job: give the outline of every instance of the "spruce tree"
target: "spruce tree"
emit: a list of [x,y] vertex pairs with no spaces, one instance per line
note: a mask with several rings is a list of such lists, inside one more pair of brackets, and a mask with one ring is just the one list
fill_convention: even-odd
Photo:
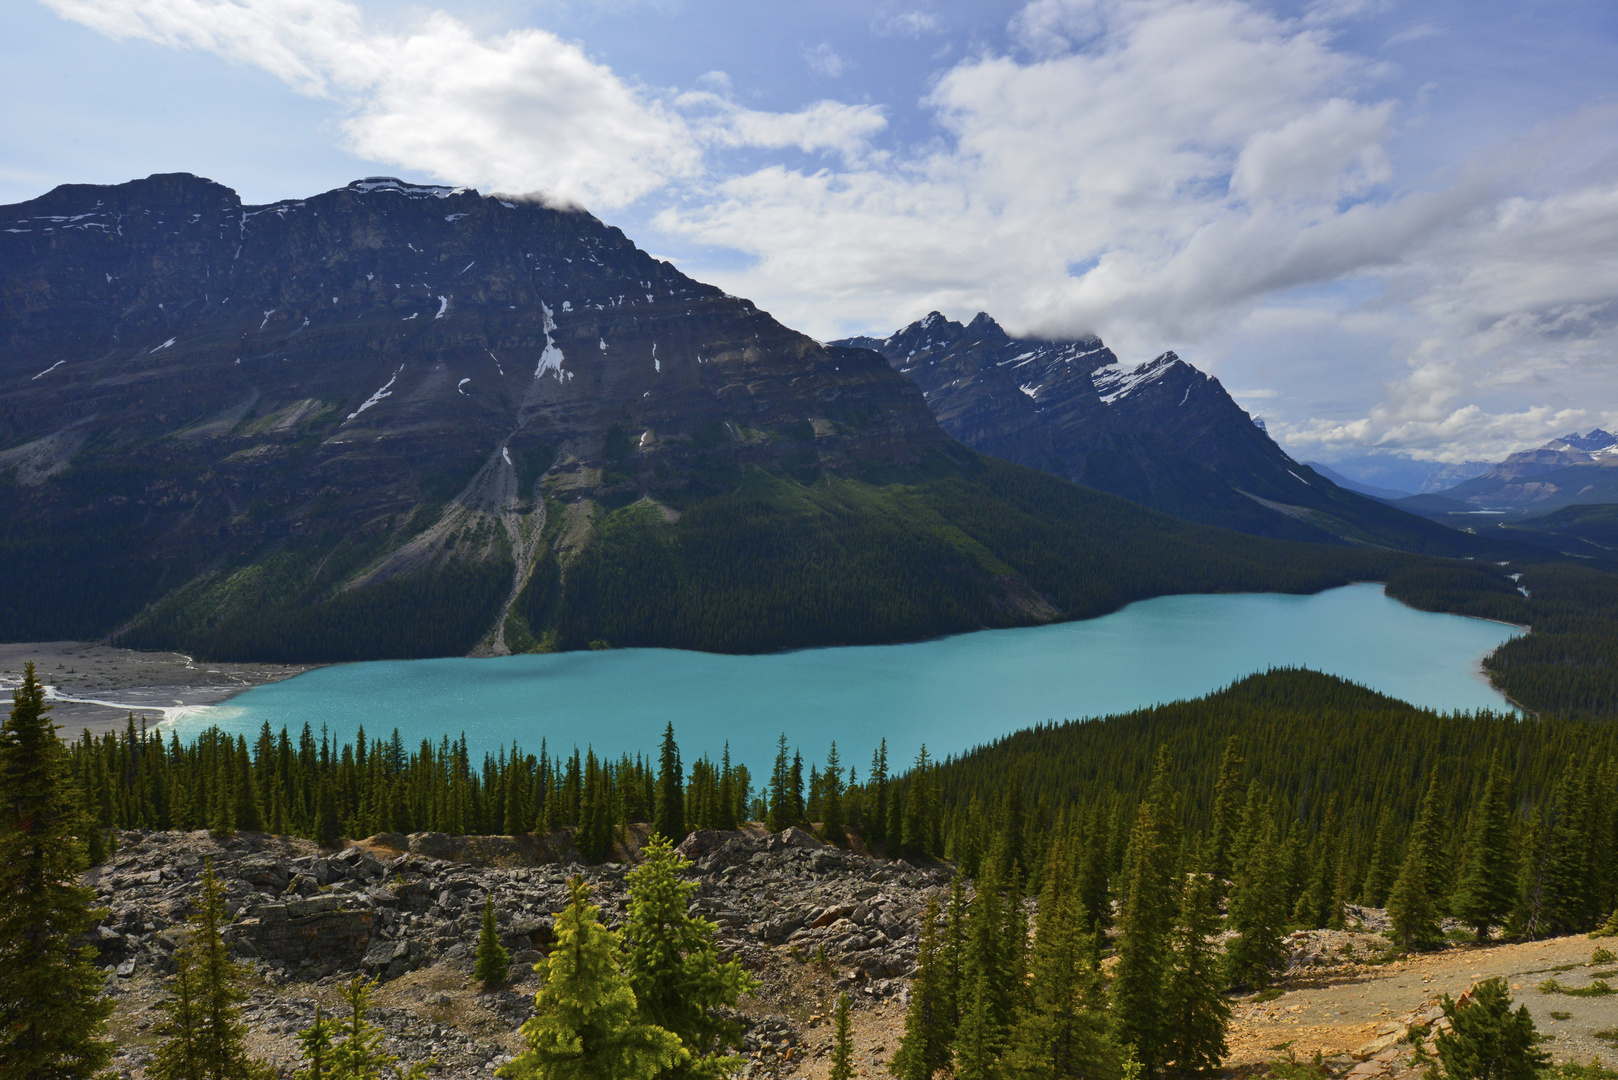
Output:
[[888,814],[889,782],[887,771],[887,749],[884,737],[873,755],[867,782],[871,795],[871,804],[865,821],[865,838],[869,846],[882,845],[887,841],[886,828]]
[[1100,1080],[1117,1076],[1121,1059],[1107,1029],[1105,996],[1092,933],[1086,928],[1082,902],[1059,845],[1054,845],[1042,886],[1030,968],[1029,1000],[1019,1013],[1000,1067],[1008,1080]]
[[1211,940],[1219,931],[1218,886],[1213,876],[1198,869],[1191,874],[1182,894],[1173,940],[1171,973],[1167,983],[1165,1010],[1169,1042],[1164,1056],[1181,1076],[1206,1076],[1217,1070],[1227,1051],[1226,1034],[1230,1017],[1230,1004],[1223,994],[1224,980],[1216,947]]
[[341,842],[341,827],[336,806],[336,802],[330,779],[322,776],[319,783],[314,835],[316,842],[325,847],[337,847]]
[[1241,757],[1238,737],[1232,735],[1226,741],[1216,781],[1208,851],[1208,868],[1221,898],[1234,871],[1233,850],[1240,827],[1243,802],[1242,779],[1246,763]]
[[[348,1019],[331,1024],[331,1036],[338,1039],[330,1048],[331,1071],[327,1074],[331,1080],[381,1080],[388,1073],[395,1080],[425,1080],[428,1067],[436,1062],[419,1062],[407,1068],[399,1065],[397,1056],[387,1052],[380,1046],[386,1034],[382,1028],[366,1019],[371,997],[378,982],[356,975],[339,992],[349,1010]],[[311,1043],[319,1040],[311,1029],[304,1034]]]
[[511,954],[501,944],[498,936],[496,916],[491,893],[486,898],[474,963],[474,978],[482,984],[485,990],[501,986],[508,977]]
[[1283,936],[1286,905],[1278,867],[1276,829],[1267,805],[1257,802],[1256,794],[1249,801],[1244,832],[1257,832],[1236,869],[1227,910],[1227,927],[1237,935],[1227,945],[1224,963],[1224,978],[1229,987],[1265,987],[1284,962]]
[[1440,870],[1440,780],[1435,768],[1423,799],[1418,817],[1407,841],[1404,858],[1388,899],[1387,909],[1391,927],[1389,936],[1405,950],[1429,948],[1443,941],[1439,920],[1438,900],[1435,888]]
[[13,691],[13,707],[0,735],[0,1076],[22,1080],[73,1080],[98,1074],[110,1064],[112,1047],[105,1037],[105,1024],[113,1002],[100,996],[104,981],[93,963],[94,950],[76,943],[102,915],[91,907],[95,894],[78,883],[85,857],[81,837],[89,824],[82,815],[79,796],[71,787],[68,765],[32,662],[28,664],[21,685]]
[[1450,908],[1454,916],[1473,927],[1479,942],[1487,940],[1490,928],[1504,924],[1516,901],[1517,868],[1511,832],[1509,779],[1497,763],[1493,763],[1480,801],[1474,812],[1470,833],[1467,839],[1465,860]]
[[1505,979],[1491,978],[1473,987],[1471,1002],[1458,1006],[1446,993],[1440,1004],[1451,1025],[1451,1030],[1438,1035],[1435,1045],[1437,1055],[1449,1080],[1534,1080],[1551,1061],[1550,1055],[1539,1049],[1535,1025],[1525,1005],[1513,1012]]
[[1112,988],[1112,1004],[1118,1043],[1132,1047],[1148,1077],[1161,1073],[1168,1036],[1164,1015],[1165,995],[1170,959],[1167,945],[1174,918],[1175,901],[1164,817],[1168,804],[1166,756],[1160,756],[1150,796],[1140,805],[1130,839],[1124,874],[1123,896],[1118,915],[1117,963]]
[[537,966],[545,981],[535,997],[536,1014],[520,1027],[528,1049],[496,1072],[509,1080],[650,1080],[689,1058],[677,1035],[643,1019],[638,1010],[634,992],[620,966],[621,949],[618,936],[599,924],[599,909],[588,902],[590,888],[577,876],[570,881],[570,903],[555,921],[556,940],[548,957]]
[[677,846],[687,835],[685,812],[683,767],[671,722],[666,727],[660,750],[653,828]]
[[822,830],[828,842],[841,847],[847,843],[843,804],[842,772],[835,742],[833,740],[828,756],[825,770],[822,774],[821,797],[821,812]]
[[257,789],[244,737],[238,735],[238,745],[235,757],[235,780],[232,795],[232,827],[240,832],[262,832],[262,823],[259,811]]
[[853,1062],[852,1038],[850,1028],[850,1005],[849,996],[843,992],[838,998],[834,1014],[834,1037],[827,1080],[853,1080],[855,1074]]
[[791,780],[787,738],[784,732],[778,736],[778,751],[775,759],[768,790],[767,811],[765,820],[768,832],[779,832],[796,823],[792,816],[790,788]]
[[728,1053],[741,1045],[743,1030],[739,1024],[721,1011],[734,1009],[741,995],[757,991],[759,983],[746,973],[739,961],[719,961],[716,924],[689,913],[690,903],[698,885],[681,876],[691,863],[677,854],[666,838],[654,836],[643,849],[643,862],[628,875],[628,913],[624,928],[625,944],[624,969],[642,1017],[676,1036],[686,1055],[670,1075],[685,1077],[721,1077],[734,1070],[740,1060]]
[[243,986],[246,971],[232,960],[221,930],[225,922],[224,889],[207,863],[200,881],[199,908],[190,920],[189,935],[175,955],[177,970],[171,995],[164,1003],[165,1018],[156,1029],[163,1038],[147,1074],[155,1080],[256,1080],[276,1075],[272,1067],[249,1058],[246,1049],[247,1026],[241,1019],[241,1004],[248,996]]
[[314,1020],[310,1027],[299,1033],[296,1038],[301,1058],[307,1063],[306,1068],[295,1071],[294,1080],[332,1080],[332,1054],[336,1024],[328,1017],[324,1015],[321,1003],[317,1001]]
[[951,1059],[951,1048],[942,1013],[941,974],[938,961],[939,943],[939,908],[936,896],[929,896],[925,907],[919,934],[916,975],[912,982],[902,1039],[891,1063],[891,1072],[900,1080],[929,1080],[937,1070],[947,1067]]

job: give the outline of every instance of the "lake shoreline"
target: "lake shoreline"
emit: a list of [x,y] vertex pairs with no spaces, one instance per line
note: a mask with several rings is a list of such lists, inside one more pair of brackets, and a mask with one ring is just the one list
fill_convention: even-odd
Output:
[[64,738],[77,739],[87,729],[93,736],[124,729],[130,715],[148,725],[181,719],[189,710],[222,704],[248,690],[294,677],[326,664],[217,663],[199,662],[182,653],[147,652],[77,641],[0,643],[0,689],[11,690],[20,684],[27,661],[36,664],[36,678],[46,685],[52,718]]

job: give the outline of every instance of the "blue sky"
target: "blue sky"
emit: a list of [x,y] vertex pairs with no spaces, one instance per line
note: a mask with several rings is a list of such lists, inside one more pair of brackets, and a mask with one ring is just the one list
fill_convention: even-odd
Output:
[[986,309],[1014,331],[1052,335],[1098,332],[1131,363],[1170,348],[1216,375],[1295,455],[1369,474],[1378,462],[1493,459],[1568,431],[1618,423],[1618,5],[1603,3],[1190,0],[1060,0],[810,4],[625,0],[397,4],[356,0],[16,0],[0,10],[0,202],[22,201],[63,182],[115,182],[158,171],[194,171],[233,186],[252,202],[299,196],[375,173],[548,196],[584,205],[653,251],[819,337],[889,331],[936,308],[959,320]]

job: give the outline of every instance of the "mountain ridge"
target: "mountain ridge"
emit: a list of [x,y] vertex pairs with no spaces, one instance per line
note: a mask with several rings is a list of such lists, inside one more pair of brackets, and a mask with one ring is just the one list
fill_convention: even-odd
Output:
[[885,338],[846,338],[832,345],[873,349],[918,385],[944,430],[972,448],[1117,495],[1174,516],[1263,536],[1317,542],[1362,544],[1447,555],[1477,555],[1481,549],[1473,538],[1343,488],[1287,455],[1217,381],[1170,351],[1130,368],[1096,337],[1052,341],[1013,337],[982,311],[966,326],[934,312]]
[[[1307,592],[1411,565],[1390,552],[1281,543],[1192,523],[963,447],[936,421],[923,390],[870,349],[813,342],[742,299],[686,277],[586,211],[374,177],[307,198],[249,207],[228,187],[186,174],[163,174],[117,186],[70,185],[0,211],[0,553],[13,575],[0,596],[0,635],[13,640],[102,639],[207,658],[302,662],[634,645],[746,651],[897,640],[1095,615],[1156,594],[1229,590]],[[1077,342],[1018,358],[1016,397],[1050,406],[1070,389],[1056,376],[1104,357],[1100,343]],[[1167,393],[1183,403],[1211,381],[1173,358],[1121,379],[1098,409],[1135,408]],[[1288,521],[1256,492],[1217,497]],[[999,331],[985,315],[973,333]]]

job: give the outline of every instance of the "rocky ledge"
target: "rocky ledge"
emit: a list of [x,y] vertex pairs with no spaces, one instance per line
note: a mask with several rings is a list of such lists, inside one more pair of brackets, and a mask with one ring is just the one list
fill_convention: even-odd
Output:
[[[391,1050],[408,1062],[437,1057],[440,1077],[485,1076],[518,1049],[517,1028],[532,1013],[533,967],[550,944],[553,915],[565,905],[569,877],[584,876],[610,927],[624,920],[628,863],[543,862],[554,850],[515,838],[380,835],[333,852],[297,839],[248,834],[216,839],[207,833],[124,833],[115,858],[85,875],[108,912],[93,937],[118,1006],[120,1066],[126,1076],[141,1077],[155,1041],[148,1033],[206,861],[226,886],[233,952],[252,972],[252,997],[246,1011],[257,1052],[285,1067],[295,1060],[292,1037],[312,1019],[316,1001],[332,1006],[336,986],[358,972],[382,980],[374,1019],[389,1032]],[[915,964],[918,919],[929,895],[948,889],[949,869],[880,859],[831,847],[798,829],[781,833],[697,831],[680,846],[697,886],[692,908],[717,924],[723,956],[739,959],[765,982],[758,999],[744,1002],[749,1057],[775,1065],[806,1058],[805,1029],[817,1025],[830,997],[845,990],[866,1010],[901,1005]],[[511,987],[475,994],[469,977],[485,896],[493,896],[503,943],[514,955]]]

